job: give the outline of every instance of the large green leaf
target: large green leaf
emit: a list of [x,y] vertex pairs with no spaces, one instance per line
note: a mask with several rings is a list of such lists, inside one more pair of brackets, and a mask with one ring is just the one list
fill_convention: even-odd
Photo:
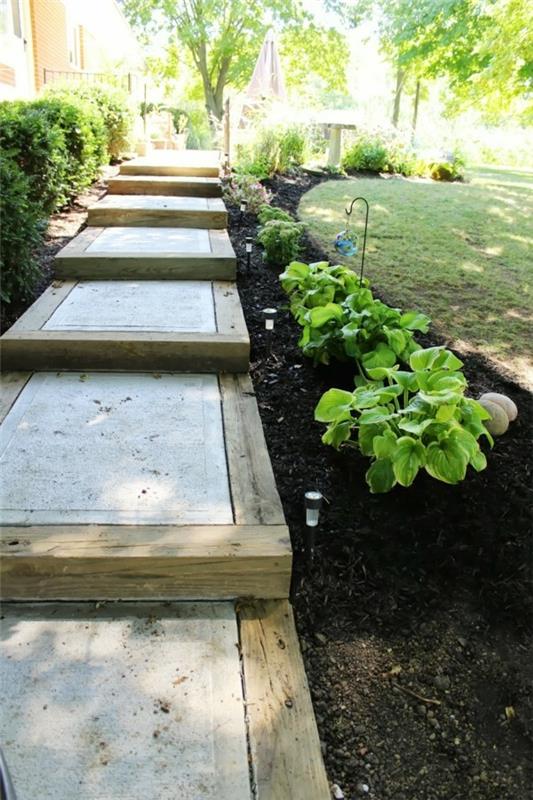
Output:
[[465,451],[458,442],[451,438],[445,438],[439,442],[432,442],[426,449],[426,460],[425,469],[431,476],[437,479],[450,484],[456,484],[465,478],[468,461],[468,456]]
[[403,431],[413,434],[420,437],[429,426],[434,424],[435,420],[431,418],[427,418],[422,420],[417,420],[411,419],[405,420],[399,423],[399,428]]
[[410,311],[403,314],[400,319],[400,326],[411,331],[419,331],[425,333],[427,332],[431,323],[431,319],[425,315],[421,313],[413,311]]
[[381,407],[377,407],[362,411],[358,421],[358,425],[378,424],[393,418],[396,414],[391,414],[388,409]]
[[348,419],[335,423],[331,423],[322,437],[322,442],[335,448],[338,449],[342,444],[350,439],[353,423],[352,419]]
[[366,479],[372,493],[386,493],[392,489],[396,482],[392,466],[390,459],[377,460],[371,465],[366,474]]
[[315,420],[322,422],[330,422],[337,421],[348,416],[352,407],[353,399],[353,393],[334,388],[327,391],[321,398],[315,410]]
[[391,430],[387,430],[381,435],[373,437],[373,450],[377,459],[383,459],[392,458],[396,445],[397,440],[395,435]]
[[399,356],[406,348],[408,340],[408,334],[401,330],[392,328],[392,329],[384,325],[383,330],[390,346],[396,355]]
[[374,451],[373,442],[375,437],[380,435],[387,429],[385,424],[373,424],[369,425],[365,425],[358,428],[358,442],[360,450],[363,455],[370,456],[374,455]]
[[417,350],[411,355],[409,364],[414,371],[424,370],[445,369],[454,371],[460,369],[463,365],[461,361],[450,351],[441,346]]
[[331,320],[342,321],[343,317],[342,309],[340,305],[332,303],[328,303],[324,306],[313,308],[308,312],[308,321],[312,328],[319,328],[321,327]]
[[396,363],[397,359],[396,354],[388,346],[381,342],[380,342],[374,350],[368,353],[363,356],[363,364],[365,369],[369,368],[371,369],[379,367],[391,367]]
[[406,487],[411,485],[415,478],[421,466],[423,466],[425,461],[425,448],[420,442],[408,436],[402,436],[397,441],[392,457],[394,474],[396,479],[401,485]]

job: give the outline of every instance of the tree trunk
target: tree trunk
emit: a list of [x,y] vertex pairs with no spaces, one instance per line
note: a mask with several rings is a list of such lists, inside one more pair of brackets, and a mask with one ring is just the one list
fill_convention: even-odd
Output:
[[404,70],[398,64],[396,75],[396,84],[392,120],[392,124],[394,127],[398,127],[400,112],[400,106],[405,74]]
[[420,79],[417,79],[413,110],[412,128],[413,137],[416,131],[418,117],[420,97],[421,83]]

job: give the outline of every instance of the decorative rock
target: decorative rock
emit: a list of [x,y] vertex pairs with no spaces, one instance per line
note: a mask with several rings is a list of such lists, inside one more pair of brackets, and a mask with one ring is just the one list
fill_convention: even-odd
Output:
[[501,436],[506,432],[509,426],[509,419],[505,410],[498,404],[489,400],[484,399],[480,399],[480,403],[492,417],[488,420],[484,420],[483,423],[489,432],[490,433],[495,436]]
[[331,788],[332,795],[334,799],[335,800],[344,800],[345,795],[344,794],[342,790],[338,784],[333,784]]
[[482,401],[488,401],[497,404],[505,411],[509,421],[513,421],[517,418],[518,412],[516,404],[508,396],[497,393],[490,392],[488,393],[484,393],[480,398],[479,402],[483,404]]
[[368,784],[364,783],[361,782],[356,785],[356,791],[360,794],[368,794],[370,790],[370,788]]
[[445,675],[440,674],[435,676],[434,681],[435,686],[440,690],[444,691],[450,688],[451,683],[449,677]]

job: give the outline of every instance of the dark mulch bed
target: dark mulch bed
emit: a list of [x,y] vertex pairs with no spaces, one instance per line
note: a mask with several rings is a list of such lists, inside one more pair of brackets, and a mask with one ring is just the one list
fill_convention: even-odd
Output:
[[[526,800],[533,777],[526,758],[531,749],[533,721],[527,630],[531,617],[531,395],[499,373],[481,357],[463,356],[472,396],[489,389],[508,393],[519,406],[519,417],[490,453],[488,469],[457,486],[447,486],[421,474],[410,489],[395,488],[389,495],[370,496],[364,478],[368,461],[357,454],[339,454],[321,444],[321,426],[313,422],[313,410],[323,391],[332,386],[350,386],[351,374],[345,367],[313,368],[296,347],[300,331],[285,309],[280,311],[270,358],[260,309],[287,305],[275,271],[265,267],[256,248],[249,271],[245,268],[244,236],[256,234],[256,219],[230,208],[230,234],[239,257],[239,289],[252,342],[252,374],[271,458],[295,550],[294,603],[329,777],[341,786],[346,797],[393,798],[397,800]],[[306,567],[303,492],[317,487],[328,500],[322,516],[313,568]],[[321,179],[306,176],[272,182],[273,203],[295,213],[300,196]],[[310,261],[326,258],[309,238],[301,258]],[[423,345],[442,344],[436,336],[427,335]]]

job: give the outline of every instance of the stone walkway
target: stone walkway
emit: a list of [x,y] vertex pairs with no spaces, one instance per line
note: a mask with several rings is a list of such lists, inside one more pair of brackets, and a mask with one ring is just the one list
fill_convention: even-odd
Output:
[[[208,151],[158,154],[124,164],[108,195],[89,209],[89,226],[57,255],[57,280],[2,338],[3,378],[0,438],[3,607],[1,681],[5,701],[0,723],[2,745],[19,799],[100,800],[209,800],[320,800],[329,793],[288,597],[292,551],[248,372],[249,340],[235,284],[236,259],[224,226],[228,217],[220,194],[219,153]],[[246,597],[244,618],[233,602]]]

